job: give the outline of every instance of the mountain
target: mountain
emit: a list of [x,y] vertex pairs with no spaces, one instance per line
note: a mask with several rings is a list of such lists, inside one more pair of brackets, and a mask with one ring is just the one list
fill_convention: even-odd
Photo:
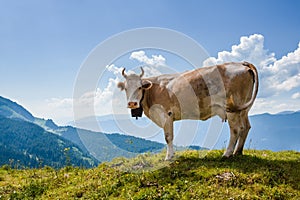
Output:
[[[300,110],[296,111],[283,111],[276,114],[277,115],[285,115],[289,114],[300,113]],[[265,114],[267,114],[266,112]]]
[[15,165],[33,167],[45,166],[45,165],[57,168],[72,164],[72,165],[86,167],[91,167],[97,165],[97,161],[89,156],[89,154],[83,152],[77,145],[57,135],[46,131],[38,125],[25,121],[0,117],[0,165],[11,163]]
[[35,119],[31,113],[29,112],[24,108],[18,104],[8,99],[4,98],[0,96],[0,115],[7,118],[17,119],[21,119],[27,121],[33,122]]
[[250,139],[252,138],[252,144],[254,148],[261,149],[270,149],[275,151],[288,150],[293,150],[300,151],[300,112],[299,111],[286,114],[275,114],[277,115],[265,114],[257,115],[250,118],[252,125],[251,135],[249,135]]
[[15,102],[14,102],[9,99],[0,96],[0,116],[10,119],[18,120],[20,121],[24,121],[37,125],[41,127],[45,130],[51,133],[53,133],[59,135],[63,135],[63,138],[67,139],[74,142],[76,144],[80,147],[80,149],[86,153],[88,153],[88,151],[85,147],[80,140],[80,139],[75,132],[71,127],[60,127],[55,124],[52,119],[47,119],[47,120],[39,118],[34,117],[32,114],[23,107]]
[[[66,157],[70,156],[70,160],[73,165],[88,167],[96,165],[98,162],[109,161],[116,157],[124,156],[125,157],[132,157],[144,152],[157,152],[166,146],[157,142],[150,141],[132,136],[122,135],[115,133],[109,134],[81,129],[70,126],[58,126],[50,119],[47,120],[35,117],[28,111],[20,105],[10,100],[0,96],[0,156],[0,164],[8,164],[12,160],[18,161],[26,166],[36,167],[39,164],[48,165],[56,167],[64,166],[66,164]],[[65,148],[71,154],[66,156]]]
[[0,116],[11,119],[16,119],[33,123],[38,125],[42,127],[46,130],[52,132],[53,132],[59,128],[51,119],[46,120],[44,119],[34,117],[30,112],[20,105],[6,98],[0,96]]
[[[300,111],[295,112],[291,111],[287,111],[276,114],[268,114],[268,113],[250,116],[250,120],[252,128],[250,129],[246,143],[244,148],[259,149],[267,149],[275,151],[288,150],[293,150],[300,151]],[[174,127],[175,136],[174,143],[179,146],[186,146],[193,145],[205,147],[211,149],[221,149],[226,148],[229,140],[229,130],[228,123],[221,124],[219,119],[217,117],[204,121],[185,120],[183,121],[175,122],[175,129]],[[76,125],[82,128],[100,130],[107,132],[131,133],[138,137],[142,137],[154,141],[165,143],[164,139],[163,132],[160,128],[156,127],[156,129],[149,126],[151,125],[156,126],[148,118],[143,117],[136,120],[128,115],[108,115],[106,116],[100,116],[96,118],[98,123],[96,125],[94,119],[88,118],[76,121]],[[213,139],[208,146],[204,145],[209,139]],[[157,134],[149,135],[149,130],[156,132]],[[224,126],[220,128],[210,128],[215,126]],[[208,129],[212,130],[210,133]]]

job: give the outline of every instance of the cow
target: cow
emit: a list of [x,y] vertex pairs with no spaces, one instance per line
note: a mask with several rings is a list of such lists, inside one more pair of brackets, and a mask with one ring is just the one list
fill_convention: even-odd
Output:
[[257,70],[253,64],[246,62],[229,62],[227,63],[206,67],[203,67],[181,73],[160,75],[155,77],[143,78],[144,71],[141,66],[141,75],[133,74],[127,75],[123,67],[122,74],[126,81],[118,83],[117,87],[126,92],[127,102],[127,106],[135,117],[140,117],[142,112],[156,124],[164,130],[165,140],[167,144],[167,151],[165,160],[169,160],[174,156],[173,141],[173,122],[186,119],[199,120],[206,120],[214,116],[219,116],[223,122],[228,121],[230,129],[230,138],[228,146],[223,155],[226,158],[233,156],[242,154],[245,141],[251,127],[248,117],[248,113],[254,102],[258,92],[258,74]]

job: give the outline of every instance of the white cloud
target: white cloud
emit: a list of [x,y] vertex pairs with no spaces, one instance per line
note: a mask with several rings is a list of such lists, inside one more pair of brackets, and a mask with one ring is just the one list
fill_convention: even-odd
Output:
[[145,72],[144,78],[145,77],[149,77],[161,75],[164,68],[168,68],[167,64],[166,63],[166,58],[165,58],[161,55],[151,55],[151,58],[147,56],[145,52],[141,50],[141,51],[132,52],[129,58],[132,60],[136,60],[140,62],[142,65]]
[[269,53],[268,50],[264,49],[264,37],[259,34],[255,34],[248,37],[244,36],[240,38],[240,44],[232,46],[231,52],[225,51],[219,52],[217,58],[211,57],[204,61],[203,65],[206,66],[211,65],[220,64],[224,62],[233,62],[231,61],[237,62],[246,61],[250,62],[259,67],[262,68],[276,61],[275,54],[273,53]]
[[40,101],[34,102],[34,104],[33,105],[29,105],[30,110],[33,114],[33,115],[37,117],[49,119],[53,119],[54,121],[60,125],[66,125],[66,123],[72,121],[73,119],[73,99],[71,98],[49,98],[51,99],[47,99],[44,101]]
[[109,72],[112,72],[115,76],[120,77],[122,72],[123,68],[119,67],[117,67],[113,64],[109,65],[107,65],[106,68]]
[[291,97],[293,99],[299,99],[300,97],[300,92],[296,92],[298,93],[294,93]]
[[278,92],[279,91],[289,91],[300,86],[300,44],[299,42],[298,47],[295,51],[290,53],[286,56],[284,56],[279,60],[278,60],[264,70],[269,70],[270,74],[268,78],[267,76],[267,81],[270,82],[270,88],[273,89]]
[[[107,85],[104,89],[97,88],[95,91],[88,92],[83,95],[78,99],[75,99],[77,112],[79,113],[79,116],[76,116],[77,119],[92,116],[96,116],[112,114],[112,113],[116,114],[116,112],[119,114],[124,113],[124,109],[114,109],[114,107],[119,108],[123,107],[126,108],[125,96],[124,95],[117,87],[117,83],[119,82],[119,78],[118,77],[114,79],[110,78]],[[118,101],[118,99],[122,99],[124,101]],[[91,109],[84,109],[86,108],[93,108]]]
[[284,74],[293,74],[300,71],[300,41],[298,44],[298,48],[293,52],[288,53],[287,56],[283,56],[280,60],[276,61],[273,65],[269,66],[269,69],[267,70],[270,70],[274,72],[279,72],[279,71]]
[[[117,89],[117,83],[119,82],[119,78],[118,77],[114,79],[110,77],[108,84],[103,90],[97,89],[95,97],[95,101],[94,105],[95,109],[95,115],[105,115],[114,113],[118,112],[118,114],[123,113],[121,112],[125,110],[119,109],[113,109],[114,107],[117,108],[126,107],[125,97],[123,93],[123,91],[122,93],[118,87]],[[117,100],[121,99],[124,101],[119,101]]]
[[[290,90],[299,86],[300,86],[300,72],[299,74],[292,76],[285,80],[284,80],[272,86],[275,88],[279,90],[281,90],[290,91]],[[273,78],[272,76],[271,78]]]
[[139,61],[140,62],[150,66],[155,67],[166,66],[166,62],[165,64],[166,59],[161,55],[152,55],[150,59],[147,55],[146,55],[144,51],[141,50],[141,51],[132,52],[130,56],[130,59]]
[[53,108],[70,109],[72,107],[73,103],[72,99],[70,98],[53,98],[46,100],[47,104],[51,109]]
[[252,109],[250,110],[250,114],[252,115],[256,114],[267,113],[275,114],[284,111],[296,111],[300,110],[300,101],[298,100],[294,100],[289,98],[285,99],[269,98],[257,98]]

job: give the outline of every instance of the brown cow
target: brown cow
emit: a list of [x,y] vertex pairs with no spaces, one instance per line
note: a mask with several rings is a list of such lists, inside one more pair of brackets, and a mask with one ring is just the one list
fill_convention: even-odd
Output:
[[230,139],[228,147],[223,156],[228,157],[238,154],[242,154],[244,144],[249,130],[251,126],[248,119],[248,113],[257,95],[258,89],[258,74],[255,66],[247,62],[239,63],[232,62],[208,67],[199,68],[194,70],[176,74],[170,74],[147,78],[142,78],[145,71],[141,68],[142,72],[141,75],[132,74],[128,75],[125,74],[125,68],[123,69],[122,74],[126,80],[117,84],[121,90],[125,89],[127,98],[128,106],[132,111],[141,110],[137,116],[141,116],[141,111],[144,111],[145,115],[160,127],[163,128],[167,145],[167,151],[166,160],[170,159],[174,156],[173,143],[173,122],[178,120],[189,119],[195,119],[206,120],[211,117],[217,115],[224,121],[228,120],[230,128]]

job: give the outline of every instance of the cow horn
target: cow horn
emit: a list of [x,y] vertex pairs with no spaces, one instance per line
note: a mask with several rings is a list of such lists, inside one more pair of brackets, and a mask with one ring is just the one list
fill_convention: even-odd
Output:
[[125,73],[125,69],[124,67],[122,71],[122,75],[125,79],[127,76]]
[[140,67],[142,72],[140,75],[140,77],[143,77],[144,73],[144,71],[142,67]]

